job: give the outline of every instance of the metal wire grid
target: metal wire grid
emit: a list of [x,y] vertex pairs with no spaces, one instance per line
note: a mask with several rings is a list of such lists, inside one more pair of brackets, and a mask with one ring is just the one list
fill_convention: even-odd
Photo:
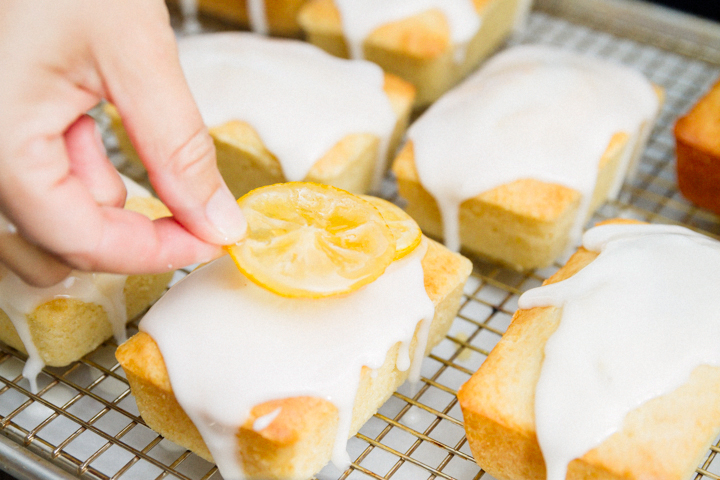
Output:
[[560,17],[626,38],[632,39],[640,43],[654,45],[661,48],[715,64],[720,64],[720,32],[714,22],[685,14],[640,0],[535,0],[536,8],[555,16]]
[[[39,467],[28,474],[40,478],[64,478],[67,470],[75,476],[104,479],[157,478],[204,479],[221,478],[213,465],[159,437],[142,423],[122,371],[114,358],[115,345],[111,340],[82,360],[65,368],[46,368],[39,378],[40,392],[33,396],[21,374],[25,356],[5,346],[0,346],[0,433],[0,464],[18,466],[20,457]],[[520,293],[538,285],[565,262],[562,258],[550,268],[523,274],[478,261],[466,287],[460,312],[447,336],[423,364],[422,379],[417,390],[404,384],[347,445],[354,462],[348,471],[340,472],[329,466],[317,475],[318,480],[367,478],[384,479],[442,478],[467,480],[485,476],[472,459],[464,434],[461,415],[455,393],[478,367],[508,327]],[[692,206],[677,193],[674,177],[674,151],[671,130],[677,116],[685,112],[720,74],[720,66],[670,53],[660,48],[620,38],[537,11],[531,15],[527,31],[509,43],[539,43],[552,44],[632,65],[665,89],[666,101],[636,177],[625,185],[618,200],[603,206],[590,223],[619,216],[655,222],[683,224],[715,236],[720,235],[718,217]],[[720,460],[714,461],[720,449],[718,443],[710,449],[696,476],[720,480]],[[136,178],[143,173],[119,159],[121,170]],[[130,325],[130,333],[137,329],[137,321]],[[187,273],[178,272],[176,280]]]

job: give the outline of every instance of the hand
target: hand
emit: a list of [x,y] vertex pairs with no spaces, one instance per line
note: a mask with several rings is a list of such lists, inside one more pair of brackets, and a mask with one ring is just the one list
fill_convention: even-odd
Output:
[[[243,237],[247,224],[217,170],[214,146],[182,74],[166,7],[162,0],[3,0],[0,4],[0,148],[0,210],[11,226],[0,230],[0,261],[32,285],[48,286],[64,278],[70,268],[119,273],[155,273],[214,258],[221,253],[220,245],[233,243]],[[105,97],[117,107],[132,141],[147,169],[151,183],[174,217],[153,221],[124,209],[125,187],[106,155],[92,120],[83,114]]]

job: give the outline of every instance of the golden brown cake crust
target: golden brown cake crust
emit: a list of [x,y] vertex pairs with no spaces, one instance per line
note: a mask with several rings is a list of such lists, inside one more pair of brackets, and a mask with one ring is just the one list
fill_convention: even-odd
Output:
[[[479,465],[494,477],[503,480],[544,480],[545,466],[535,435],[534,416],[534,389],[540,374],[544,345],[560,323],[560,312],[558,308],[546,307],[517,311],[508,330],[480,368],[460,390],[458,396],[463,412],[467,437],[474,456]],[[567,478],[571,480],[588,478],[626,480],[651,478],[674,480],[689,478],[720,429],[720,399],[718,395],[720,383],[720,367],[701,366],[696,369],[687,383],[673,393],[651,400],[627,415],[623,429],[583,456],[570,463]],[[594,260],[598,254],[580,248],[562,269],[544,283],[555,283],[571,276]]]
[[681,192],[687,199],[700,206],[720,214],[720,80],[703,96],[689,112],[677,121],[674,130],[676,144],[678,185]]
[[[337,422],[337,411],[334,405],[326,400],[309,397],[296,397],[264,403],[253,408],[250,416],[238,431],[239,455],[249,478],[307,478],[321,468],[329,459]],[[211,456],[197,430],[175,399],[161,353],[150,335],[140,332],[118,348],[116,355],[126,373],[141,414],[151,428],[209,460]],[[427,352],[442,339],[456,315],[464,284],[473,266],[462,256],[452,253],[435,242],[428,240],[428,251],[423,261],[426,291],[436,306],[436,312],[428,342]],[[374,377],[364,366],[353,412],[352,434],[356,432],[363,424],[406,378],[408,372],[399,372],[395,367],[399,344],[389,351],[385,362]],[[257,433],[252,427],[255,419],[276,409],[281,404],[281,413],[269,426]],[[411,351],[416,347],[413,339]]]

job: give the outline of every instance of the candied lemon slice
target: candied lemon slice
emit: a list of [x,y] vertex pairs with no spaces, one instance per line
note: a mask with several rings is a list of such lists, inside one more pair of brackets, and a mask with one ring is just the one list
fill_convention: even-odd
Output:
[[361,197],[371,203],[378,209],[390,228],[395,240],[395,253],[394,260],[400,259],[414,250],[420,243],[422,239],[422,232],[415,220],[399,207],[391,202],[377,197],[362,195]]
[[237,244],[227,248],[238,267],[251,281],[282,296],[319,298],[351,292],[379,277],[394,259],[395,241],[392,232],[378,210],[371,204],[358,196],[331,186],[300,182],[291,182],[263,187],[254,190],[237,200],[248,221],[247,237]]

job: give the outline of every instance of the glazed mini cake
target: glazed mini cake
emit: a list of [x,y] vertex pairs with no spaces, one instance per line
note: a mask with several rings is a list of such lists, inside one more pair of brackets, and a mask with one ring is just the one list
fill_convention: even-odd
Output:
[[720,80],[695,105],[688,113],[677,121],[674,132],[676,142],[677,164],[677,176],[679,189],[686,198],[699,206],[720,214]]
[[496,49],[514,29],[524,24],[530,5],[530,0],[409,0],[389,2],[366,0],[311,0],[300,10],[299,21],[310,42],[337,56],[347,58],[364,58],[380,65],[383,69],[412,83],[417,89],[416,107],[427,106],[463,78]]
[[[26,284],[10,271],[0,269],[0,341],[29,355],[22,375],[29,379],[35,391],[35,378],[44,366],[64,366],[83,357],[113,335],[119,343],[125,340],[125,324],[143,311],[161,296],[172,277],[172,272],[154,275],[122,275],[73,271],[63,282],[48,288],[36,288]],[[166,207],[146,190],[128,178],[123,177],[128,193],[126,208],[142,214],[152,219],[170,215]]]
[[583,247],[543,286],[525,293],[506,333],[481,366],[458,393],[469,444],[477,463],[489,474],[501,480],[572,480],[592,478],[634,480],[651,478],[674,480],[691,479],[720,430],[720,356],[716,347],[720,339],[720,324],[714,295],[720,285],[720,243],[681,227],[640,224],[606,224],[587,231]]
[[451,250],[463,248],[472,253],[520,270],[547,266],[578,239],[584,223],[598,206],[617,195],[626,173],[633,171],[650,132],[662,94],[640,75],[624,67],[549,47],[536,45],[515,47],[498,54],[472,76],[433,105],[408,131],[408,140],[393,164],[401,196],[407,200],[407,211],[428,235],[443,239]]
[[418,380],[421,360],[444,336],[457,313],[464,283],[471,272],[471,262],[426,238],[412,253],[392,264],[379,279],[346,296],[325,299],[285,298],[256,286],[243,277],[227,255],[196,271],[177,284],[142,318],[140,332],[117,350],[117,357],[126,373],[143,419],[149,426],[167,438],[218,464],[224,478],[308,479],[331,459],[339,468],[348,468],[350,460],[345,449],[346,442],[409,375]]
[[197,29],[197,14],[202,13],[253,31],[260,34],[266,34],[290,37],[299,37],[302,32],[297,20],[297,16],[301,6],[308,0],[173,0],[173,4],[178,4],[184,17],[184,26],[191,31]]
[[[308,181],[332,185],[354,193],[364,193],[377,188],[386,171],[387,159],[392,157],[405,131],[414,96],[414,87],[396,77],[385,74],[376,66],[368,62],[337,59],[308,44],[296,41],[272,39],[241,33],[222,33],[188,37],[179,41],[181,62],[194,97],[215,141],[219,168],[232,193],[238,197],[257,187],[287,181]],[[130,158],[138,160],[116,110],[109,106],[108,111],[122,151]]]

